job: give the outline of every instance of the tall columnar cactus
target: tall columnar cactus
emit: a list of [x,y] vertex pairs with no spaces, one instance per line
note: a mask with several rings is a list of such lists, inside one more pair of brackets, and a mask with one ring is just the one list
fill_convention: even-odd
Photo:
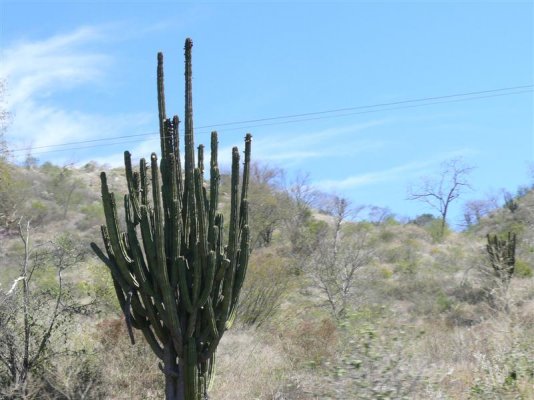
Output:
[[499,239],[497,235],[492,236],[488,234],[487,237],[487,243],[486,247],[492,267],[497,278],[501,279],[501,282],[507,285],[510,281],[515,269],[515,258],[516,238],[516,234],[509,232],[506,239]]
[[133,172],[130,153],[125,151],[125,170],[128,192],[124,197],[126,232],[120,230],[114,194],[109,192],[105,173],[101,174],[102,194],[106,223],[102,228],[102,235],[107,255],[93,242],[92,249],[110,270],[118,299],[124,313],[130,337],[133,343],[133,328],[140,330],[158,358],[162,360],[160,367],[165,375],[166,399],[198,400],[207,398],[207,392],[214,365],[215,351],[225,330],[231,325],[247,267],[249,252],[248,206],[247,199],[251,146],[251,135],[247,134],[245,140],[245,156],[241,190],[239,194],[239,150],[233,147],[232,158],[230,219],[227,245],[224,239],[223,215],[218,212],[218,192],[220,177],[217,159],[217,132],[212,132],[209,190],[204,187],[204,147],[199,145],[196,164],[193,134],[191,51],[193,42],[188,38],[185,43],[185,149],[184,172],[181,166],[178,129],[180,120],[176,116],[171,120],[166,118],[163,73],[163,55],[158,53],[157,85],[161,147],[161,159],[158,167],[157,155],[152,153],[149,165],[141,158],[138,172]]

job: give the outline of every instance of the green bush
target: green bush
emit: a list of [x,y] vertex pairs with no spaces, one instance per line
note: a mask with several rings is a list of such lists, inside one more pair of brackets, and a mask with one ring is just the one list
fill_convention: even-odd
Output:
[[395,233],[388,229],[382,229],[378,236],[379,241],[384,243],[388,243],[392,242],[395,238]]
[[77,228],[81,230],[86,230],[96,226],[100,226],[104,220],[104,215],[103,208],[99,200],[92,203],[81,207],[80,211],[84,214],[84,218],[76,223]]
[[287,260],[281,257],[274,251],[266,250],[258,250],[252,255],[240,298],[240,302],[238,306],[237,315],[238,321],[244,325],[254,326],[259,326],[271,318],[278,308],[282,297],[286,289],[288,282]]
[[39,224],[43,222],[47,216],[49,212],[48,207],[42,202],[38,200],[31,202],[30,209],[30,214],[32,217],[32,222],[35,224]]
[[522,260],[516,260],[514,272],[514,276],[518,277],[519,278],[529,278],[533,276],[533,272],[532,268],[529,264]]
[[431,237],[433,242],[440,242],[444,239],[450,234],[450,230],[447,224],[446,224],[444,229],[442,233],[441,228],[442,221],[439,219],[434,219],[429,223],[425,226],[425,230],[429,233]]
[[453,302],[449,296],[442,292],[439,292],[436,297],[436,301],[435,301],[437,309],[438,312],[441,313],[447,311],[448,311],[452,308],[453,304]]

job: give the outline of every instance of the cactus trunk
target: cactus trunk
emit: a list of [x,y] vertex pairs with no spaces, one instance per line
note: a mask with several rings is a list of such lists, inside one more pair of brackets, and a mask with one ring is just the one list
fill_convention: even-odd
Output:
[[199,146],[196,166],[193,134],[191,40],[187,39],[185,45],[185,145],[184,170],[182,174],[179,146],[179,120],[176,116],[171,120],[166,117],[163,75],[163,55],[158,53],[157,83],[161,154],[159,165],[157,156],[153,153],[148,167],[146,160],[141,159],[138,173],[133,171],[130,153],[125,151],[125,172],[129,192],[124,197],[126,232],[120,231],[114,194],[109,191],[105,173],[101,173],[102,193],[106,224],[101,227],[106,253],[92,242],[93,250],[110,270],[119,302],[123,311],[131,340],[134,341],[134,329],[140,330],[156,355],[162,362],[160,367],[165,375],[167,400],[205,400],[212,376],[216,349],[224,332],[231,325],[248,264],[249,240],[247,190],[249,177],[251,145],[251,134],[246,135],[242,183],[240,188],[239,151],[235,147],[232,152],[231,207],[228,245],[224,240],[223,215],[218,212],[218,190],[220,178],[217,157],[218,138],[216,132],[212,131],[209,190],[204,187],[204,163],[203,146]]

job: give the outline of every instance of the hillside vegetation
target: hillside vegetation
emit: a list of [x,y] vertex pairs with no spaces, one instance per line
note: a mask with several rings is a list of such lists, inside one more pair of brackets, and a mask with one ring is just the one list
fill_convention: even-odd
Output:
[[[303,178],[284,184],[283,171],[254,164],[249,191],[253,249],[236,322],[218,347],[216,374],[210,398],[214,400],[257,399],[282,400],[341,399],[534,399],[534,192],[524,189],[501,205],[482,214],[462,232],[447,231],[444,237],[436,234],[440,221],[428,215],[403,223],[384,210],[358,206],[336,196],[314,191]],[[89,250],[90,241],[100,242],[100,225],[104,222],[98,174],[103,167],[90,163],[81,168],[59,167],[49,163],[23,168],[2,161],[0,172],[0,398],[42,399],[163,399],[161,376],[155,356],[140,335],[132,346],[107,268]],[[494,273],[486,248],[488,234],[506,238],[509,232],[517,234],[515,270],[509,282]],[[23,365],[25,352],[34,362],[29,369],[28,392],[23,398],[16,389],[17,365]],[[108,169],[108,182],[119,200],[126,191],[123,169]],[[227,176],[222,176],[220,209],[228,213],[229,184]],[[31,311],[31,335],[23,330],[23,307]],[[16,281],[25,265],[31,276],[27,289]],[[32,293],[28,305],[21,300],[26,289]]]

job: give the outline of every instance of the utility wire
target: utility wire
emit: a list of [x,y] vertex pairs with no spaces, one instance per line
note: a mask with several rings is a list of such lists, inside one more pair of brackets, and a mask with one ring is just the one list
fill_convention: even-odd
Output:
[[[504,93],[482,96],[450,100],[421,104],[409,105],[379,109],[333,115],[278,122],[259,124],[233,128],[220,130],[217,132],[230,132],[236,129],[242,129],[294,123],[333,118],[372,113],[386,111],[421,107],[438,104],[462,102],[466,101],[496,97],[506,96],[525,93],[532,93],[534,90],[524,90],[510,93]],[[111,143],[99,144],[70,148],[33,152],[34,155],[50,153],[85,149],[131,143],[136,143],[154,140],[161,140],[159,136],[146,139],[139,139],[120,141]],[[96,141],[109,140],[120,138],[125,138],[137,136],[155,135],[159,133],[157,132],[147,134],[131,135],[121,137],[102,139],[95,139]],[[41,147],[63,146],[67,144],[57,145],[43,146]],[[198,132],[197,130],[196,134],[209,133],[209,131]],[[86,143],[92,141],[85,141],[77,143]],[[20,151],[25,150],[20,148]]]
[[516,90],[521,89],[532,88],[534,85],[524,85],[520,86],[493,89],[481,91],[467,92],[462,93],[438,96],[421,98],[374,104],[328,110],[281,116],[272,117],[234,122],[229,122],[220,124],[206,125],[198,128],[208,128],[220,126],[233,125],[244,123],[249,123],[258,122],[281,119],[292,118],[314,115],[339,112],[350,111],[354,110],[387,106],[397,105],[416,102],[420,102],[434,100],[450,98],[464,96],[477,95],[495,92]]
[[[353,115],[373,113],[385,111],[420,107],[438,104],[459,102],[496,97],[513,95],[533,92],[534,85],[519,86],[481,91],[430,97],[377,104],[343,108],[330,110],[282,116],[240,121],[201,126],[196,128],[196,133],[209,133],[209,130],[201,130],[206,128],[235,125],[256,122],[273,121],[291,118],[299,118],[286,121],[271,122],[244,126],[235,126],[234,128],[219,130],[219,132],[226,132],[233,130],[294,123],[348,116]],[[116,140],[137,137],[149,136],[158,134],[158,132],[145,133],[88,140],[35,147],[20,148],[11,150],[12,153],[24,151],[32,151],[33,154],[41,154],[84,149],[128,143],[141,142],[147,139],[139,139],[100,144],[96,144],[85,146],[35,152],[33,150],[82,144],[115,141]],[[326,115],[345,111],[361,110],[363,109],[372,109],[370,110],[353,112],[340,114]],[[321,115],[317,117],[303,118],[298,117]],[[473,96],[477,94],[487,94],[483,96]],[[445,101],[428,101],[441,99]],[[159,139],[159,137],[148,139],[153,140]],[[397,105],[397,107],[382,107]],[[420,104],[409,104],[411,103],[422,103]],[[517,91],[510,92],[512,89]]]
[[[382,107],[387,106],[396,105],[434,100],[468,96],[514,90],[519,89],[532,88],[534,85],[523,85],[518,86],[470,92],[439,96],[429,97],[377,104],[343,108],[305,113],[256,119],[231,122],[200,126],[196,127],[198,133],[203,133],[198,131],[199,129],[224,126],[238,125],[248,123],[268,121],[276,120],[331,113],[361,109]],[[80,141],[35,147],[20,148],[11,150],[13,152],[23,151],[80,144],[97,142],[135,137],[154,135],[160,132],[148,132],[148,133],[111,137]],[[271,124],[266,124],[238,127],[242,129],[253,127],[274,125],[279,123],[273,123]],[[312,119],[300,119],[296,122],[318,119],[317,117]],[[475,99],[495,96],[484,96],[482,97],[473,97]],[[290,123],[294,121],[285,121],[284,123]],[[354,115],[354,113],[341,115]],[[338,117],[336,115],[331,117]]]

